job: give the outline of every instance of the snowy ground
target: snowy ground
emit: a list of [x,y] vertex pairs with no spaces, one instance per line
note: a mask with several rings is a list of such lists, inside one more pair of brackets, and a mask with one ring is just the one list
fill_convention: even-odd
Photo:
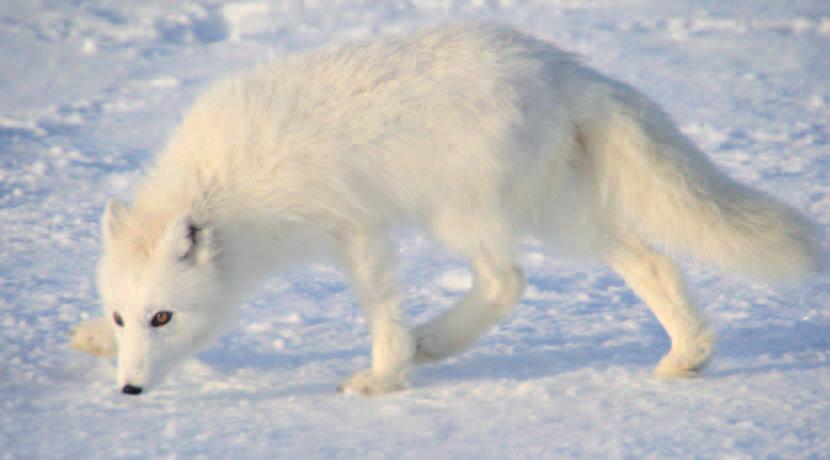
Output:
[[[339,0],[217,2],[7,0],[0,3],[0,458],[493,458],[828,458],[830,450],[830,282],[825,277],[802,287],[777,290],[688,265],[691,287],[720,335],[719,354],[702,379],[660,382],[649,373],[669,342],[647,310],[611,272],[601,267],[552,259],[531,243],[525,260],[531,287],[513,315],[470,352],[447,363],[418,370],[411,390],[374,399],[335,394],[337,382],[368,363],[367,331],[342,276],[328,266],[299,270],[278,278],[251,299],[240,326],[146,397],[123,397],[114,386],[114,365],[67,350],[67,331],[73,323],[99,314],[93,274],[98,248],[98,216],[107,197],[127,198],[139,168],[161,144],[186,105],[214,78],[265,59],[331,41],[405,31],[424,24],[464,18],[489,18],[511,23],[588,56],[593,65],[646,91],[667,107],[686,132],[734,176],[802,208],[827,229],[830,222],[830,5],[826,1],[496,0]],[[464,266],[428,242],[412,234],[401,241],[409,310],[418,322],[449,306],[470,281]]]

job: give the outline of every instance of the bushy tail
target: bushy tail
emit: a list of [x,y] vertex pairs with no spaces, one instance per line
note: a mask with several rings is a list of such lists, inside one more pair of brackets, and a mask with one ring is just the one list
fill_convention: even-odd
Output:
[[674,125],[670,118],[657,105],[627,86],[614,82],[612,87],[607,81],[601,85],[607,91],[603,96],[591,95],[592,108],[583,111],[578,129],[580,141],[592,161],[601,206],[645,239],[668,250],[686,253],[726,271],[736,272],[766,281],[795,281],[818,271],[823,261],[820,230],[797,210],[763,193],[744,186],[723,174]]

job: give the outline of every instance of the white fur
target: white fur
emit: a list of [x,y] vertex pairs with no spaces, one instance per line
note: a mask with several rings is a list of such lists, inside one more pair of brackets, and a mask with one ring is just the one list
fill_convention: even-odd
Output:
[[[131,207],[111,202],[103,222],[104,251],[100,266],[100,288],[107,319],[118,310],[126,325],[115,329],[119,356],[119,385],[152,386],[173,364],[232,325],[240,300],[272,272],[319,255],[332,255],[349,275],[372,333],[372,366],[345,381],[342,390],[372,394],[404,388],[410,363],[437,360],[463,350],[514,306],[523,294],[524,276],[515,259],[520,240],[527,235],[542,238],[567,251],[604,259],[651,308],[672,339],[671,350],[656,369],[661,376],[689,375],[706,363],[713,346],[712,334],[687,296],[674,263],[653,248],[686,253],[722,268],[769,280],[798,279],[818,269],[818,231],[797,211],[726,177],[679,131],[655,103],[628,86],[601,75],[551,45],[501,26],[466,24],[372,42],[342,45],[303,53],[219,82],[192,107],[138,190]],[[451,310],[409,332],[401,309],[389,230],[402,224],[417,226],[471,263],[475,277],[471,290]],[[149,318],[160,309],[174,312],[173,321],[160,328],[149,327]],[[86,343],[109,343],[105,338],[74,343],[91,351]],[[195,240],[187,236],[191,228],[200,229]],[[81,325],[78,338],[92,329]]]

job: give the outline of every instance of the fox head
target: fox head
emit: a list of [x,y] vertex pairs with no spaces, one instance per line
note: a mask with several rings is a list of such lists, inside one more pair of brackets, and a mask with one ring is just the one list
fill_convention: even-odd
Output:
[[139,214],[120,203],[112,201],[107,206],[102,221],[103,253],[98,270],[98,284],[104,312],[114,330],[118,352],[118,387],[126,394],[138,394],[157,384],[177,364],[222,332],[224,324],[231,320],[222,314],[230,310],[222,304],[230,301],[223,287],[220,240],[215,229],[207,222],[201,222],[189,213],[172,218]]

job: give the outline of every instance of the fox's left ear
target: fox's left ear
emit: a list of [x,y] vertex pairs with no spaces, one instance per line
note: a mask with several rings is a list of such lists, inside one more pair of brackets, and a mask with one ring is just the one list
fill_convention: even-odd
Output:
[[114,241],[122,231],[127,221],[129,214],[129,210],[125,204],[117,200],[109,200],[106,205],[101,221],[101,225],[103,241],[108,244]]
[[214,227],[207,223],[200,223],[189,215],[185,215],[174,222],[167,230],[164,240],[171,256],[181,262],[195,265],[212,262],[219,253],[219,241]]

